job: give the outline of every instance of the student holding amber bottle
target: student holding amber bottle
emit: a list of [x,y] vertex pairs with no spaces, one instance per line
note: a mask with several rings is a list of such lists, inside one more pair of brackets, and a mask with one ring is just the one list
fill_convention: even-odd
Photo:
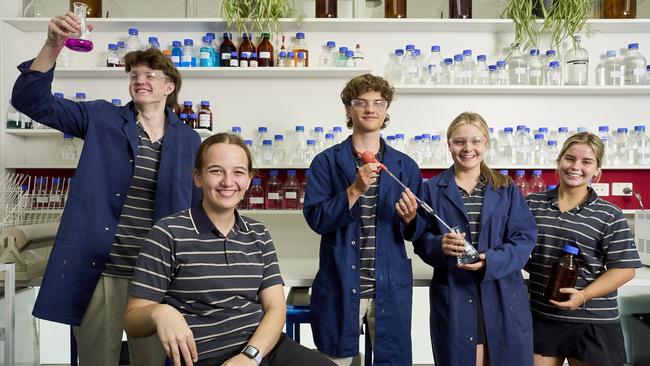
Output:
[[[535,366],[561,366],[566,358],[571,366],[599,365],[608,366],[621,366],[627,362],[617,300],[617,289],[634,277],[635,269],[641,266],[630,228],[621,210],[613,204],[600,198],[588,184],[600,178],[605,146],[600,138],[588,132],[580,132],[566,140],[557,159],[558,188],[545,192],[528,195],[527,200],[538,227],[538,239],[527,269],[530,273],[531,308],[533,312]],[[544,295],[551,267],[563,253],[563,249],[566,244],[577,247],[579,252],[576,258],[578,273],[575,288],[564,288],[559,291],[568,295],[568,300],[560,302],[547,299]]]

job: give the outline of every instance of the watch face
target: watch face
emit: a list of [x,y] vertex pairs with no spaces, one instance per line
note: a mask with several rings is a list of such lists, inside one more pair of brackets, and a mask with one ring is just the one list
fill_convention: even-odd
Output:
[[259,351],[259,350],[254,347],[250,345],[248,345],[243,349],[242,353],[248,357],[248,358],[253,359],[258,355]]

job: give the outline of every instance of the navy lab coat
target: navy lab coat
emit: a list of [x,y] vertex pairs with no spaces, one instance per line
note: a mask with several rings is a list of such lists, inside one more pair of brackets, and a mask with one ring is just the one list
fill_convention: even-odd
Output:
[[[19,66],[20,75],[14,85],[12,103],[18,110],[46,125],[84,140],[83,148],[67,200],[33,313],[38,318],[78,326],[81,322],[110,252],[123,205],[133,177],[139,142],[133,102],[119,108],[106,101],[100,100],[78,103],[66,99],[54,98],[50,92],[55,68],[44,73],[30,70],[31,60]],[[192,173],[194,158],[200,142],[198,134],[179,120],[172,110],[168,108],[158,176],[153,221],[192,206],[201,200],[201,191],[193,186]]]
[[[480,281],[481,297],[488,345],[491,364],[495,366],[524,366],[533,365],[532,320],[526,288],[521,272],[536,243],[537,229],[535,222],[524,199],[514,184],[495,190],[488,183],[486,190],[480,218],[479,252],[486,254],[486,265]],[[456,268],[456,258],[444,255],[441,248],[442,235],[447,232],[439,222],[427,217],[428,226],[423,235],[414,241],[415,253],[434,268],[430,289],[431,335],[436,365],[445,366],[474,365],[476,356],[477,314],[476,303],[477,297],[476,272]],[[459,226],[469,235],[469,224],[464,204],[454,177],[453,166],[424,184],[423,197],[450,227]]]
[[[318,154],[312,162],[304,202],[304,215],[309,226],[321,236],[319,269],[313,283],[311,299],[312,327],[316,347],[322,352],[339,357],[352,357],[359,353],[359,327],[360,279],[359,270],[360,222],[358,201],[350,210],[346,190],[356,180],[356,168],[350,138]],[[412,365],[411,321],[412,287],[413,283],[411,261],[407,258],[403,236],[405,228],[394,207],[404,190],[385,173],[381,172],[379,182],[376,235],[376,255],[375,268],[376,290],[375,298],[376,326],[374,352],[376,365]],[[384,147],[383,164],[417,195],[421,186],[421,176],[417,164],[408,156],[386,145],[382,140]],[[418,220],[414,220],[408,229],[417,232]]]

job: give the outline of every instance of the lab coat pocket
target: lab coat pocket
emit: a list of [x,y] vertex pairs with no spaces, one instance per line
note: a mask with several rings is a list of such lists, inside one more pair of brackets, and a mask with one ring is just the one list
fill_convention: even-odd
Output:
[[432,282],[430,286],[430,291],[429,295],[430,299],[431,321],[433,324],[440,325],[449,325],[450,292],[449,287]]
[[526,287],[522,284],[517,286],[511,293],[511,301],[509,305],[509,309],[512,317],[514,317],[521,330],[525,332],[531,329],[532,325],[532,316],[529,305],[529,300]]

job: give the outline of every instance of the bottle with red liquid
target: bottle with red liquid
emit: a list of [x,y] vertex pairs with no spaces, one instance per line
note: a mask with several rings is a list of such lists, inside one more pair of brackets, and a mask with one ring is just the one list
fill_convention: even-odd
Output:
[[530,192],[528,183],[525,178],[525,171],[523,170],[517,170],[515,174],[514,184],[519,190],[524,197],[526,197]]
[[316,18],[337,18],[337,0],[316,0]]
[[265,208],[268,210],[282,210],[282,204],[283,200],[282,183],[278,177],[279,173],[278,170],[270,170],[270,178],[267,183],[266,188],[266,195]]
[[297,64],[298,60],[298,53],[302,52],[304,57],[304,67],[309,67],[309,49],[305,40],[305,32],[297,32],[296,35],[295,41],[292,46],[292,51],[294,54],[294,63]]
[[534,170],[532,174],[532,178],[529,182],[529,192],[532,193],[538,193],[545,192],[546,190],[546,185],[544,181],[541,176],[543,171],[539,170]]
[[184,113],[188,115],[188,117],[193,113],[195,113],[193,109],[193,105],[192,101],[184,101],[183,104],[183,108],[180,113]]
[[574,257],[579,254],[579,249],[570,245],[565,245],[563,250],[564,254],[552,265],[550,275],[544,291],[544,295],[548,300],[552,300],[560,302],[568,301],[570,297],[569,294],[559,292],[560,288],[574,288],[577,278],[578,268]]
[[300,195],[301,191],[300,184],[296,177],[296,170],[287,170],[287,178],[284,183],[282,187],[283,193],[283,209],[290,210],[295,210],[300,209]]
[[252,179],[252,184],[247,193],[248,197],[248,209],[253,210],[263,210],[265,207],[264,203],[265,199],[265,194],[264,189],[262,186],[261,178],[257,177]]
[[302,182],[300,184],[300,208],[301,210],[304,206],[304,200],[307,183],[308,181],[309,169],[304,170],[304,178]]

